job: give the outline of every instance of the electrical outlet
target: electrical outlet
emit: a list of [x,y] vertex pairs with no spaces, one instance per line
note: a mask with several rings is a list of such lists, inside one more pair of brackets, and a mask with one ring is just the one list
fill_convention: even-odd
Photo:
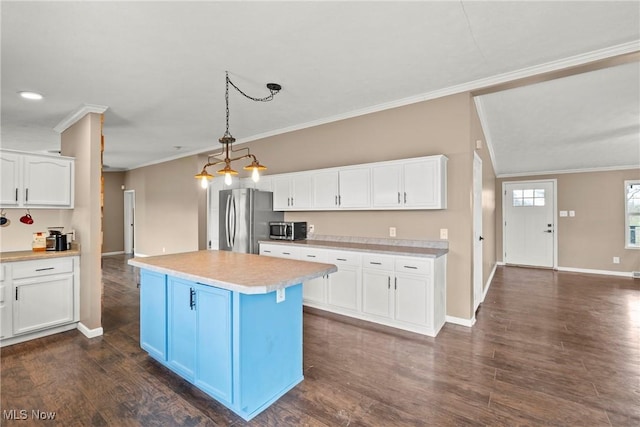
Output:
[[392,237],[396,237],[396,227],[389,227],[389,236]]
[[277,289],[276,294],[276,302],[279,303],[285,301],[285,288],[280,288],[282,289]]
[[440,239],[443,240],[448,240],[448,229],[444,228],[445,229],[440,229]]
[[162,253],[165,253],[166,251],[164,246],[162,249]]
[[308,233],[314,233],[315,229],[314,225],[313,224],[309,224],[311,225],[308,225]]
[[620,257],[613,257],[613,263],[616,264],[620,264]]

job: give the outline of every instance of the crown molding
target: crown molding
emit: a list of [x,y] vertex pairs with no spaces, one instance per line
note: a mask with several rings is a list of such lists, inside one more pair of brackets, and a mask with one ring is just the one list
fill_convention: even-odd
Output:
[[573,173],[586,173],[601,172],[616,171],[638,169],[640,168],[640,163],[635,165],[629,165],[606,167],[586,168],[582,169],[560,170],[548,171],[532,172],[528,172],[508,174],[497,174],[496,178],[532,177],[536,176],[547,175],[572,174]]
[[94,113],[101,114],[105,112],[109,107],[100,105],[90,104],[84,104],[73,111],[66,117],[57,125],[52,129],[58,133],[62,133],[81,119],[86,115],[90,113]]

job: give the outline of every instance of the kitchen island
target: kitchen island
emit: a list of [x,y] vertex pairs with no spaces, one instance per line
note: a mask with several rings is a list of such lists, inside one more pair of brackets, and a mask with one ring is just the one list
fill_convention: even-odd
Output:
[[185,253],[130,259],[129,264],[140,268],[140,346],[160,363],[196,386],[246,420],[250,420],[303,380],[302,367],[302,282],[337,271],[335,265],[273,258],[222,251],[198,251]]

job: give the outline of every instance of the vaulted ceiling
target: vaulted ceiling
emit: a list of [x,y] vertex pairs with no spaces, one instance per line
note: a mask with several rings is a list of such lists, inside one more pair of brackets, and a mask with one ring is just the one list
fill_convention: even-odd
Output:
[[[224,130],[224,72],[228,69],[233,80],[250,95],[266,96],[265,82],[278,82],[284,87],[275,104],[242,102],[237,93],[232,95],[231,131],[239,142],[391,107],[465,91],[473,92],[498,176],[564,171],[640,167],[640,69],[637,54],[640,50],[640,1],[486,2],[482,1],[398,2],[241,2],[237,1],[155,2],[33,2],[1,1],[1,94],[2,147],[30,151],[59,150],[60,136],[53,128],[85,104],[106,106],[104,134],[108,141],[103,159],[110,167],[128,169],[170,158],[213,150]],[[18,91],[38,91],[46,97],[33,103],[18,97]],[[609,64],[610,58],[623,60]]]

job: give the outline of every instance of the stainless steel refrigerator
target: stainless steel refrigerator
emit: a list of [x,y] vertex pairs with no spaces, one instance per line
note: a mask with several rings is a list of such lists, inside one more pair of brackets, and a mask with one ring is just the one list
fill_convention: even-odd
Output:
[[253,189],[234,189],[232,190],[220,190],[219,195],[220,218],[219,223],[219,249],[224,250],[243,253],[259,253],[259,240],[269,240],[269,221],[284,221],[284,212],[273,212],[273,201],[272,192],[261,191]]

